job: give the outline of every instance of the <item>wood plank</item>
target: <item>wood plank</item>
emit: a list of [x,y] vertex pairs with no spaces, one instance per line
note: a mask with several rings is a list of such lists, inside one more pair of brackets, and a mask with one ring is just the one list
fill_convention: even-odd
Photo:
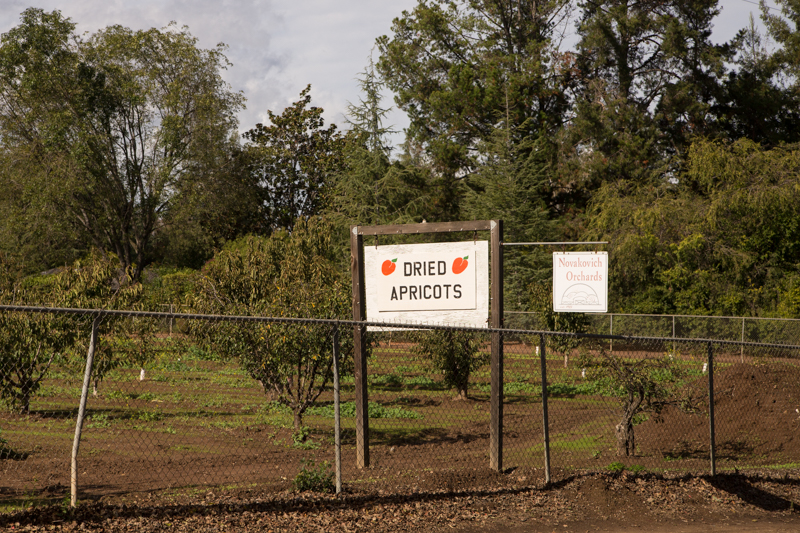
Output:
[[[503,342],[502,333],[496,330],[492,332],[491,347],[490,404],[490,468],[502,472],[503,464]],[[490,316],[491,328],[503,328],[503,249],[502,245],[503,235],[503,220],[492,220],[491,225],[491,287]]]
[[[356,415],[356,446],[357,468],[361,469],[368,468],[370,463],[369,450],[369,435],[368,400],[366,344],[366,326],[360,325],[353,325],[354,343],[354,372]],[[358,226],[351,226],[350,234],[351,254],[352,308],[353,320],[357,322],[365,320],[365,307],[363,245],[363,236],[358,233]]]
[[491,221],[464,221],[462,222],[426,223],[412,224],[389,225],[367,226],[356,226],[359,235],[368,235],[417,234],[430,233],[482,231],[491,230]]

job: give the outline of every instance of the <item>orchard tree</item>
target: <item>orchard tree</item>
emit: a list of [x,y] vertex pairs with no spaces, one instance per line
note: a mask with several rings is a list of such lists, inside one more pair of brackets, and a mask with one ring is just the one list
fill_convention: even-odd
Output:
[[[75,315],[4,312],[0,314],[0,397],[20,412],[28,414],[32,397],[36,394],[54,362],[80,368],[84,363],[92,317],[79,317]],[[51,275],[23,278],[13,282],[0,283],[0,302],[7,304],[67,307],[100,308],[111,306],[118,308],[131,308],[141,293],[141,284],[131,282],[130,277],[120,271],[119,262],[112,258],[105,258],[96,253]],[[100,348],[94,375],[96,384],[113,365],[114,355],[108,348],[109,337],[130,334],[130,322],[106,320],[101,324]],[[131,342],[141,346],[146,345],[145,337],[153,332],[139,327],[137,337]],[[0,258],[0,274],[4,269],[4,261]]]
[[[337,269],[331,241],[331,224],[316,218],[295,220],[292,231],[280,230],[267,237],[247,237],[231,243],[207,264],[200,275],[196,305],[200,311],[223,314],[303,318],[348,319],[350,315],[350,286]],[[293,411],[295,434],[304,439],[303,414],[319,397],[333,378],[333,363],[331,326],[308,323],[249,323],[222,322],[196,325],[193,334],[213,351],[239,361],[244,369],[263,386],[265,392],[272,395]],[[340,372],[352,372],[353,339],[348,335],[340,335]]]
[[419,332],[416,336],[417,343],[415,349],[418,354],[430,359],[434,368],[442,373],[444,385],[457,390],[456,400],[466,400],[468,396],[468,388],[470,375],[488,363],[490,358],[485,341],[480,334],[468,331],[447,330],[434,330]]
[[[551,286],[534,281],[529,287],[530,308],[534,311],[541,327],[548,331],[572,333],[585,333],[589,324],[586,313],[557,312],[553,311],[553,299]],[[574,350],[582,346],[582,339],[572,336],[549,335],[547,339],[547,345],[554,351],[563,355],[564,359],[564,366],[568,367],[569,357]]]
[[687,375],[683,367],[677,365],[668,357],[627,359],[607,352],[604,347],[598,346],[594,349],[584,351],[579,358],[579,364],[587,370],[586,379],[593,380],[610,381],[613,395],[617,397],[622,407],[621,420],[614,428],[618,456],[632,456],[636,454],[635,425],[643,415],[652,414],[657,421],[666,407],[673,406],[690,413],[697,412],[700,405],[700,399],[695,397],[691,388],[685,386]]

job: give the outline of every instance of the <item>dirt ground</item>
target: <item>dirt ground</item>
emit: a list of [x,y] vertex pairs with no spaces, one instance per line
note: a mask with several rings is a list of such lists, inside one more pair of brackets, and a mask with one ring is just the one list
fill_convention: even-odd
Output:
[[[157,405],[160,419],[113,419],[114,410],[97,401],[109,418],[88,429],[79,460],[81,506],[72,512],[63,503],[69,481],[70,413],[33,415],[38,431],[30,434],[31,444],[18,446],[24,452],[0,460],[0,502],[8,508],[35,507],[0,515],[0,529],[6,531],[321,531],[474,531],[549,532],[553,531],[756,532],[800,531],[800,370],[796,366],[729,363],[716,380],[717,477],[700,475],[709,470],[709,419],[707,410],[691,414],[674,409],[636,425],[638,454],[620,459],[614,453],[613,430],[618,406],[612,398],[553,396],[550,403],[551,442],[554,483],[546,487],[542,467],[542,409],[536,398],[509,395],[505,407],[505,472],[500,474],[487,469],[488,403],[486,395],[476,394],[466,401],[454,402],[447,391],[371,389],[370,400],[423,413],[422,419],[371,419],[371,469],[355,471],[352,420],[344,433],[344,493],[340,496],[292,492],[291,483],[302,459],[331,460],[331,431],[320,424],[313,435],[320,448],[308,450],[292,448],[289,428],[250,423],[256,391],[240,387],[226,393],[225,401],[202,407],[203,426],[189,426],[170,397],[173,385],[154,381],[138,385],[153,398],[145,403],[127,396],[132,412],[147,414]],[[629,470],[615,473],[607,471],[610,463],[620,461]],[[707,395],[705,376],[692,385]],[[207,397],[212,390],[198,378],[197,386]],[[184,398],[194,390],[183,384]],[[181,433],[185,423],[191,437]],[[549,375],[560,377],[556,367]]]
[[408,531],[451,532],[551,532],[636,531],[665,532],[779,532],[800,531],[800,471],[775,473],[722,474],[715,477],[585,473],[568,475],[550,486],[519,486],[511,475],[484,473],[481,486],[467,490],[447,490],[459,480],[448,478],[430,479],[424,490],[397,494],[349,491],[339,496],[293,492],[287,488],[274,493],[255,489],[217,490],[180,493],[139,493],[84,502],[73,512],[58,504],[0,516],[0,527],[5,531],[143,531],[209,532],[214,531],[359,531],[382,532]]

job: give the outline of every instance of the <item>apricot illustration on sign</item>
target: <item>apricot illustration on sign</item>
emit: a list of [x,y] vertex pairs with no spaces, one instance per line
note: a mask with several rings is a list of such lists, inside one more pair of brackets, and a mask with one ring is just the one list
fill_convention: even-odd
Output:
[[468,257],[470,256],[466,256],[462,258],[460,257],[455,259],[452,266],[452,270],[454,274],[459,274],[463,272],[467,268],[468,264]]
[[390,260],[385,260],[382,264],[381,270],[384,276],[387,276],[391,274],[395,271],[397,258]]

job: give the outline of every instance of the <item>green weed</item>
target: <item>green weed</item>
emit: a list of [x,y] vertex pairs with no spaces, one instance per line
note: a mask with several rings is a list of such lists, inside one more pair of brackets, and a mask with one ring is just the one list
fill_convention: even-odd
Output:
[[109,419],[107,414],[95,414],[90,417],[87,427],[93,429],[99,429],[111,427],[111,423]]
[[625,470],[625,466],[623,463],[619,462],[612,462],[605,468],[608,470],[614,473],[620,473],[624,471]]
[[301,460],[302,465],[300,471],[294,479],[292,485],[294,490],[300,492],[308,491],[329,493],[335,491],[334,478],[334,474],[331,470],[329,462],[325,461],[318,466],[312,461]]

